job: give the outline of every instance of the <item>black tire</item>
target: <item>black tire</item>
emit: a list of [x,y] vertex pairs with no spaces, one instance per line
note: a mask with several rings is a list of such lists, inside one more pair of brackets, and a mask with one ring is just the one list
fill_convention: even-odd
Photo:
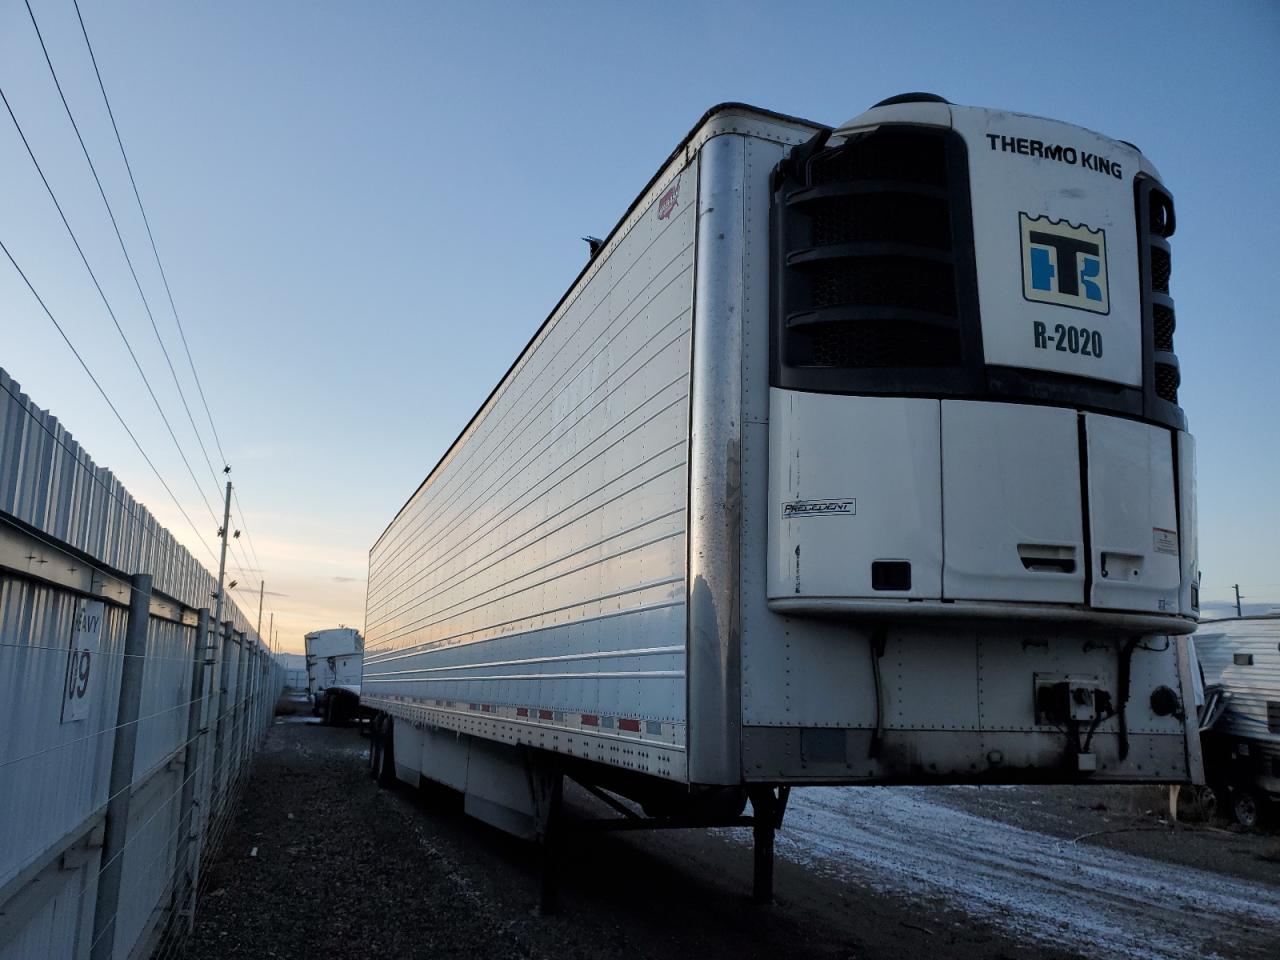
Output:
[[1213,785],[1184,785],[1179,794],[1177,816],[1181,821],[1209,823],[1222,807],[1222,799]]
[[325,695],[321,708],[322,724],[328,726],[333,725],[334,703],[334,698],[329,695]]
[[1257,829],[1265,825],[1267,818],[1267,800],[1260,792],[1250,787],[1239,787],[1232,791],[1231,801],[1232,811],[1235,821],[1241,826],[1247,829]]

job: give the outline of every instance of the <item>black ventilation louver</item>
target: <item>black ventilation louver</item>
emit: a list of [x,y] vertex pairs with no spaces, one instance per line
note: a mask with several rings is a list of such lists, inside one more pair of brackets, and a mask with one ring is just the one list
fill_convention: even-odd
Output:
[[969,392],[980,387],[981,356],[966,153],[963,141],[952,131],[918,126],[886,125],[830,148],[823,133],[781,162],[774,176],[775,305],[772,382],[783,387],[841,392]]
[[1146,176],[1139,176],[1135,182],[1135,197],[1142,293],[1145,380],[1147,384],[1146,411],[1149,417],[1162,420],[1181,419],[1181,412],[1177,407],[1181,376],[1173,341],[1176,322],[1174,303],[1169,293],[1172,262],[1169,238],[1173,235],[1176,223],[1172,198],[1160,183]]

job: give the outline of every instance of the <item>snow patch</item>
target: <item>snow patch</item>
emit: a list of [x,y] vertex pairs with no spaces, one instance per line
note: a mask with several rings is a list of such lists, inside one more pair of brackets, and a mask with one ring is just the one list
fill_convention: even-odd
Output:
[[[928,800],[928,788],[814,788],[794,790],[777,843],[777,854],[830,878],[863,884],[883,892],[935,898],[1028,939],[1071,946],[1092,957],[1194,960],[1221,955],[1215,952],[1262,928],[1280,928],[1280,891],[1229,877],[1070,841],[979,817]],[[738,842],[746,842],[750,835],[726,830]]]

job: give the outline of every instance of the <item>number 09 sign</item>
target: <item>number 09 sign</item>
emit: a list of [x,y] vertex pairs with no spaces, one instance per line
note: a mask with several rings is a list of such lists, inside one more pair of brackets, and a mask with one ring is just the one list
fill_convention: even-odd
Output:
[[97,660],[105,609],[104,602],[80,599],[77,604],[71,639],[63,694],[61,723],[83,720],[88,714],[90,695],[94,682],[93,677],[98,668]]

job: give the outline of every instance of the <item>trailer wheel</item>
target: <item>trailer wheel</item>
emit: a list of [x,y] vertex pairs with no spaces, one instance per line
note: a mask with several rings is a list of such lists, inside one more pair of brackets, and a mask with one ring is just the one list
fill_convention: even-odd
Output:
[[1219,792],[1221,787],[1215,789],[1215,785],[1201,785],[1199,786],[1184,786],[1178,796],[1176,813],[1178,818],[1194,822],[1210,822],[1222,807],[1222,797]]
[[1234,790],[1232,796],[1232,812],[1237,823],[1247,829],[1255,829],[1263,825],[1266,819],[1266,802],[1253,788],[1241,787]]

